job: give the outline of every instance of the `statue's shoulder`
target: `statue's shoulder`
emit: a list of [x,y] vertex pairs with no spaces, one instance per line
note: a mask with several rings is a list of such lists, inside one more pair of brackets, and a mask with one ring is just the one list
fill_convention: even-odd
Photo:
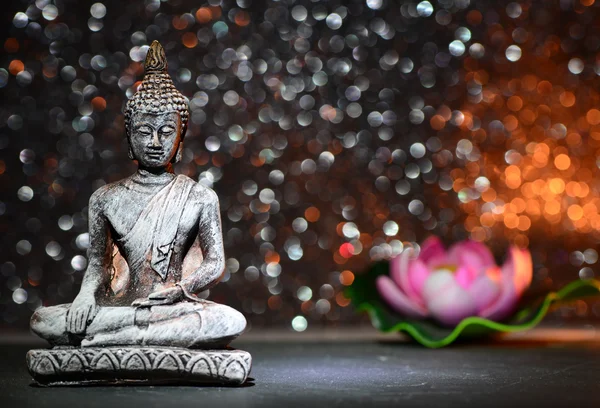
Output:
[[103,185],[93,192],[90,197],[89,204],[90,206],[94,206],[98,208],[102,208],[106,202],[111,197],[122,187],[124,180],[119,180],[119,181]]
[[192,183],[192,187],[190,191],[190,198],[201,203],[218,203],[218,197],[216,193],[210,188],[184,175],[177,176],[188,183]]

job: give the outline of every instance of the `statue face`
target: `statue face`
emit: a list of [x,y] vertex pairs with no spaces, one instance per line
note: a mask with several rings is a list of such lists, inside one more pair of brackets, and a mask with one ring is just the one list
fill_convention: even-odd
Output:
[[156,114],[141,112],[136,112],[131,117],[129,141],[134,158],[139,162],[141,166],[152,168],[166,167],[174,158],[181,143],[181,122],[179,114],[175,112]]

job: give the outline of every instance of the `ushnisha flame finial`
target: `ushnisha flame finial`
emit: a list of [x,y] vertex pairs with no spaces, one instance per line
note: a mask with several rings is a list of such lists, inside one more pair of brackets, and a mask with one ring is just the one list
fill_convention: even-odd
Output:
[[144,68],[146,73],[166,73],[168,66],[166,57],[164,49],[160,43],[156,40],[154,40],[151,45],[147,53],[144,64]]
[[182,131],[181,136],[183,137],[187,128],[189,113],[187,98],[177,90],[167,70],[168,65],[164,49],[160,43],[155,40],[150,46],[144,63],[145,75],[143,80],[137,91],[127,103],[125,110],[125,125],[127,133],[129,134],[129,127],[131,118],[134,112],[143,112],[157,114],[171,112],[176,112],[180,115],[182,126]]

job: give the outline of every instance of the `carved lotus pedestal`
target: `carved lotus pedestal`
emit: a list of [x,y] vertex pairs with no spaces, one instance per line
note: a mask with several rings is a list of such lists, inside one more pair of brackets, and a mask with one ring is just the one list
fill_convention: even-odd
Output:
[[240,350],[229,349],[217,350],[202,350],[162,347],[113,347],[91,348],[63,348],[58,347],[51,349],[39,349],[28,351],[27,361],[29,372],[37,383],[45,386],[103,384],[145,384],[190,383],[224,385],[242,385],[250,374],[252,360],[250,353]]

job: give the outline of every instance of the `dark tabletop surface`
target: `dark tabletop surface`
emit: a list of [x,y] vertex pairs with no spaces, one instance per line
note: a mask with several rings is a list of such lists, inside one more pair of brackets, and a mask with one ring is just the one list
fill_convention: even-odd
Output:
[[251,337],[233,345],[253,353],[252,383],[238,388],[181,386],[111,386],[42,388],[33,385],[25,365],[25,354],[28,349],[39,344],[23,344],[28,340],[0,341],[0,407],[172,407],[206,407],[375,406],[411,407],[492,406],[545,406],[600,407],[600,334],[596,335],[596,330],[578,331],[545,331],[485,344],[465,344],[437,350],[428,350],[418,346],[397,341],[395,337],[338,335],[333,337],[321,336]]

